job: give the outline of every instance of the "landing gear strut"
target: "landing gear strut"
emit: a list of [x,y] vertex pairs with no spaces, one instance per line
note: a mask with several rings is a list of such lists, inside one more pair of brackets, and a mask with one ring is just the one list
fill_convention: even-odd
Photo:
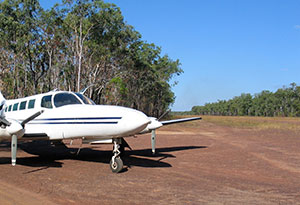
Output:
[[123,162],[121,158],[120,157],[121,151],[120,153],[119,147],[120,149],[121,139],[113,139],[113,143],[114,145],[113,150],[113,154],[112,158],[110,162],[110,167],[113,173],[119,173],[123,168]]

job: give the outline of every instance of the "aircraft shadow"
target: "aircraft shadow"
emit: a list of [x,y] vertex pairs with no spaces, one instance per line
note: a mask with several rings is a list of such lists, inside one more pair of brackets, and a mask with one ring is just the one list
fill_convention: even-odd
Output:
[[[78,150],[77,148],[69,148],[62,144],[54,145],[49,143],[49,141],[39,141],[35,142],[28,142],[18,145],[18,148],[20,148],[26,152],[40,156],[24,157],[17,157],[17,164],[20,165],[33,167],[37,167],[39,169],[27,172],[29,173],[45,169],[52,167],[59,168],[63,166],[63,162],[57,162],[57,160],[63,160],[68,159],[101,163],[109,164],[112,156],[112,151],[103,151],[97,150],[90,148],[81,148],[79,155],[76,154]],[[173,147],[157,148],[154,156],[151,149],[144,149],[128,151],[125,151],[122,157],[125,167],[123,172],[134,166],[150,168],[161,167],[172,167],[172,165],[161,160],[168,158],[176,158],[176,156],[170,153],[178,151],[207,148],[206,146],[179,146],[177,147]],[[11,158],[7,157],[0,157],[0,164],[11,164]],[[10,143],[5,144],[0,144],[0,151],[10,151]]]
[[[125,156],[127,156],[128,161],[126,165],[129,167],[133,166],[150,167],[173,167],[168,163],[162,162],[163,159],[170,158],[176,158],[176,156],[170,153],[178,151],[188,150],[192,149],[196,149],[207,148],[206,146],[177,146],[179,147],[174,147],[156,148],[156,153],[152,155],[152,149],[143,149],[137,150],[125,151]],[[151,160],[147,159],[147,158],[151,158]],[[158,158],[157,160],[154,158]]]

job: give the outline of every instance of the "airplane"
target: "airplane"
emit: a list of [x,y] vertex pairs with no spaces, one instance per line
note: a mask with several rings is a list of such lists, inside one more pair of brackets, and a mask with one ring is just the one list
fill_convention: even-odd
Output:
[[97,105],[90,99],[84,95],[85,90],[80,92],[61,91],[55,90],[45,93],[12,100],[6,100],[0,91],[0,141],[11,141],[11,162],[12,166],[16,165],[17,144],[18,140],[25,141],[40,140],[61,141],[67,139],[82,139],[84,143],[96,144],[103,143],[113,143],[113,154],[109,164],[113,173],[119,173],[123,168],[123,162],[120,155],[126,146],[130,147],[123,138],[151,132],[152,151],[155,155],[156,134],[155,130],[165,125],[201,119],[201,117],[186,118],[166,121],[160,121],[156,118],[146,116],[143,112],[130,108],[120,106],[106,105]]

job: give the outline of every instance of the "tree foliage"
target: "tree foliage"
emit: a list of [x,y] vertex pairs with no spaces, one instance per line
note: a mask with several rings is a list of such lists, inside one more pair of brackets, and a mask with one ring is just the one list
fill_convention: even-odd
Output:
[[280,89],[273,93],[269,91],[263,91],[260,93],[253,96],[250,94],[241,94],[241,96],[235,97],[232,99],[225,101],[226,100],[221,100],[215,103],[208,103],[203,106],[193,106],[191,113],[195,114],[212,115],[237,116],[281,116],[300,117],[300,86],[298,86],[294,83],[290,83],[290,87],[284,87]]
[[0,84],[3,92],[7,98],[21,97],[56,89],[77,91],[90,85],[94,85],[87,93],[98,104],[114,104],[132,107],[140,110],[150,115],[159,116],[173,103],[175,98],[171,88],[170,81],[174,75],[179,75],[182,71],[178,60],[174,61],[166,55],[162,56],[160,47],[143,41],[139,32],[125,22],[120,9],[114,4],[105,3],[101,0],[64,0],[61,5],[56,5],[49,10],[44,10],[39,4],[39,0],[4,0],[0,5]]

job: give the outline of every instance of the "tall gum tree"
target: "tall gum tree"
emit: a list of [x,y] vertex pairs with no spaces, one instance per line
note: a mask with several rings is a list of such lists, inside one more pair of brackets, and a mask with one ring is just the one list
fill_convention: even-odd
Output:
[[170,59],[167,55],[163,56],[160,47],[142,40],[141,34],[125,22],[120,8],[113,4],[105,3],[101,0],[64,0],[63,3],[45,11],[39,5],[37,0],[6,0],[0,3],[0,48],[1,69],[1,85],[6,88],[5,96],[14,97],[21,97],[58,88],[64,90],[77,91],[92,84],[95,85],[88,90],[88,94],[97,104],[114,104],[127,106],[139,109],[149,115],[158,116],[165,112],[174,101],[175,97],[171,89],[170,82],[173,76],[182,73],[179,61]]

